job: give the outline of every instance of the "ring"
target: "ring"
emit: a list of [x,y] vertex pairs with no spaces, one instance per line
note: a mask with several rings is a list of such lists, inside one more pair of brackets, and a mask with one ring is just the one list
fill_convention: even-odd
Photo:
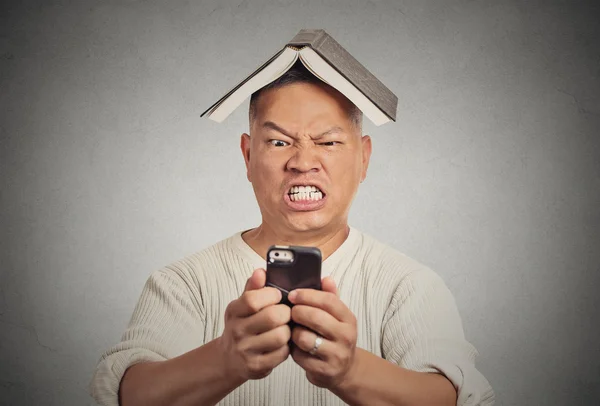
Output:
[[315,355],[318,349],[322,343],[323,341],[322,337],[321,337],[318,335],[317,335],[315,340],[313,348],[309,351],[309,354],[314,355]]

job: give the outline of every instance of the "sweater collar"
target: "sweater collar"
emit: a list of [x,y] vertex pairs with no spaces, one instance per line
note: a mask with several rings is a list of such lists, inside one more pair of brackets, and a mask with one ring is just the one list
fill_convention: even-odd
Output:
[[[322,264],[322,277],[330,276],[333,270],[337,268],[342,259],[356,252],[360,239],[360,231],[349,225],[349,233],[346,239]],[[251,263],[253,269],[266,267],[266,263],[264,259],[247,244],[242,238],[242,234],[252,229],[248,229],[236,233],[231,238],[232,245],[236,249]]]

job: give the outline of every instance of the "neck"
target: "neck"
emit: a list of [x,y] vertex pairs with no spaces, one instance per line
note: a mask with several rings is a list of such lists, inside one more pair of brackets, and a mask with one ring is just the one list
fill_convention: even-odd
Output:
[[287,232],[273,229],[263,222],[260,226],[247,232],[242,235],[242,239],[256,252],[265,260],[268,248],[272,245],[291,245],[316,247],[320,249],[323,261],[327,258],[341,246],[348,236],[350,230],[348,224],[345,223],[327,230],[296,232],[291,231]]

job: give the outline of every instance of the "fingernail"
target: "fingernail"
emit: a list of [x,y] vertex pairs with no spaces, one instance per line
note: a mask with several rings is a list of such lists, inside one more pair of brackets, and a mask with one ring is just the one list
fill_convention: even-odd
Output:
[[288,294],[288,298],[291,302],[295,302],[293,301],[295,300],[297,296],[297,292],[294,290],[292,291]]

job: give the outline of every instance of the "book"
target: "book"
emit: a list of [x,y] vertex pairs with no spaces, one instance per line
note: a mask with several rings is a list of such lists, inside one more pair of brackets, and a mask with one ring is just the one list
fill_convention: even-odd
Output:
[[378,126],[390,121],[396,121],[397,97],[369,71],[327,33],[321,29],[301,29],[297,35],[272,57],[200,115],[221,123],[226,118],[241,104],[256,91],[276,80],[292,67],[298,58],[311,73],[343,94],[361,110],[365,116]]

